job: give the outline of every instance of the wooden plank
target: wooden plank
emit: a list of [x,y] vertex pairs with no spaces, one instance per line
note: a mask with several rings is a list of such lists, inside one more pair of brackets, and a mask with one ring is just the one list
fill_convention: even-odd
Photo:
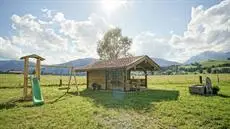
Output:
[[124,82],[123,83],[124,87],[124,91],[126,91],[126,86],[127,74],[127,70],[125,68],[123,71],[123,78]]
[[40,79],[40,61],[41,63],[40,59],[37,59],[36,66],[36,76],[38,79],[39,81]]
[[39,59],[43,61],[44,60],[46,59],[42,57],[35,54],[31,54],[33,55],[29,55],[21,57],[20,59],[31,58]]
[[143,62],[149,63],[155,70],[160,68],[158,64],[157,64],[148,57],[146,56],[143,57],[137,61],[133,63],[126,68],[128,70],[132,68],[137,69],[135,67],[139,64]]
[[68,83],[67,94],[69,90],[70,89],[70,85],[73,73],[73,68],[71,68],[70,75]]
[[87,70],[86,74],[87,80],[87,90],[89,87],[89,72]]
[[108,80],[107,82],[108,78],[108,72],[109,71],[105,70],[105,88],[107,91],[108,87]]
[[144,71],[145,75],[145,86],[147,89],[147,71]]
[[79,88],[77,84],[76,74],[73,70],[74,74],[74,77],[75,83],[77,90],[78,95],[80,95]]
[[24,99],[27,97],[27,93],[28,83],[28,67],[29,59],[28,58],[24,58],[24,89],[23,93]]
[[135,67],[139,64],[145,60],[144,56],[143,58],[142,58],[139,60],[130,65],[125,69],[128,70]]
[[106,82],[105,77],[106,79],[105,74],[105,70],[96,70],[94,71],[89,71],[88,76],[88,85],[89,87],[94,83],[101,85],[101,87],[102,89],[106,89]]

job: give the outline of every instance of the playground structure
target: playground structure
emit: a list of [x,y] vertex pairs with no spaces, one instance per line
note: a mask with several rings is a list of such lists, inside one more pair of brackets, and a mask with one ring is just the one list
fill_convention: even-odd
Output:
[[35,77],[39,80],[40,80],[40,73],[41,65],[41,61],[44,61],[45,59],[37,55],[33,54],[31,55],[29,55],[21,57],[20,59],[24,59],[24,73],[23,71],[24,76],[23,91],[23,98],[24,100],[29,99],[31,98],[28,95],[28,86],[29,76],[28,78],[29,72],[29,59],[32,58],[36,59],[35,73]]
[[[42,66],[47,67],[64,68],[68,68],[70,71],[70,73],[67,88],[66,87],[67,91],[65,92],[69,92],[70,87],[72,78],[73,75],[74,80],[77,90],[78,96],[79,94],[79,93],[76,76],[74,69],[74,67],[70,66],[46,65],[41,65],[41,61],[43,61],[46,59],[42,57],[35,54],[31,54],[33,55],[29,55],[19,58],[24,60],[24,69],[23,73],[24,77],[23,88],[23,100],[31,100],[31,97],[35,105],[38,104],[43,104],[44,102],[41,92],[40,85],[41,67]],[[35,70],[35,75],[29,77],[29,59],[32,58],[36,59]],[[31,89],[32,87],[30,94],[32,91],[32,98],[28,91],[29,86],[28,85],[29,79],[30,77],[31,85]]]
[[67,89],[67,91],[68,93],[70,88],[72,77],[74,80],[74,82],[77,89],[78,95],[80,94],[79,91],[77,83],[76,74],[76,73],[73,66],[68,66],[54,65],[41,65],[42,67],[53,68],[65,68],[69,69],[69,77],[67,87],[61,87],[62,85],[62,81],[61,77],[60,80],[59,87],[60,85],[59,89]]

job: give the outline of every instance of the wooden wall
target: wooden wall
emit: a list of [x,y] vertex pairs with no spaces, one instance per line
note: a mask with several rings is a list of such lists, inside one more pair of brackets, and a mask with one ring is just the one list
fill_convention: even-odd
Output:
[[106,89],[105,73],[105,71],[103,70],[96,70],[94,71],[88,71],[88,87],[91,88],[92,88],[92,84],[95,83],[99,84],[99,86],[100,84],[102,89]]
[[124,82],[125,82],[124,78],[125,80],[124,75],[124,70],[122,69],[117,69],[113,70],[108,70],[107,73],[107,79],[108,77],[107,84],[107,89],[109,89],[109,90],[114,88],[124,90]]

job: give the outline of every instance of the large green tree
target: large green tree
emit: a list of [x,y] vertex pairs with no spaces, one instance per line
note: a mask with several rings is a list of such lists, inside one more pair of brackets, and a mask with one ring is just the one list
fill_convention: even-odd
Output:
[[128,52],[130,48],[132,43],[132,39],[131,39],[126,36],[122,36],[122,33],[120,28],[115,28],[108,30],[104,35],[102,39],[98,41],[97,50],[97,52],[100,57],[100,59],[104,60],[113,59],[117,59],[117,58],[130,56],[132,55]]

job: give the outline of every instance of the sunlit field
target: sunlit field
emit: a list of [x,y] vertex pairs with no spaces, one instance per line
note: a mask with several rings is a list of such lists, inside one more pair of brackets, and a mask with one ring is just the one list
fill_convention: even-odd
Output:
[[45,103],[43,106],[33,106],[32,101],[22,102],[16,100],[22,96],[23,76],[21,75],[0,74],[0,128],[6,129],[10,128],[83,128],[87,129],[94,128],[112,128],[116,129],[127,128],[188,128],[216,128],[230,128],[230,74],[222,74],[218,75],[220,80],[219,85],[217,79],[217,75],[213,74],[206,74],[201,76],[206,77],[210,77],[214,85],[218,85],[221,89],[218,96],[207,96],[191,95],[188,91],[188,86],[199,83],[199,75],[168,75],[148,76],[148,90],[146,91],[130,93],[124,93],[122,99],[118,99],[114,97],[111,91],[96,91],[86,90],[86,78],[77,76],[77,78],[80,89],[80,96],[77,96],[76,91],[77,91],[76,87],[72,85],[69,93],[66,93],[66,90],[59,90],[60,78],[66,85],[68,82],[68,76],[64,76],[42,75],[41,80],[41,86]]

